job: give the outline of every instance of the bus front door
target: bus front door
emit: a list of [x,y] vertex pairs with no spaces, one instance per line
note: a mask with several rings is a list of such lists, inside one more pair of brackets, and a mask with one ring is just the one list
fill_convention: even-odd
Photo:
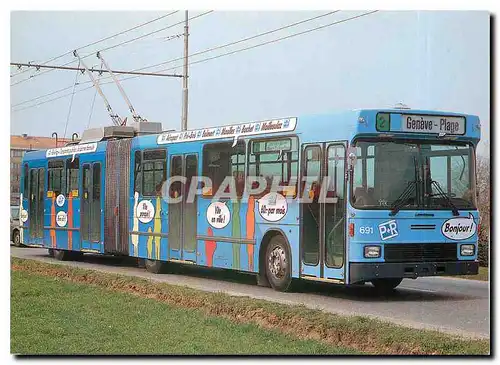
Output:
[[189,195],[189,190],[193,177],[198,176],[198,158],[197,154],[180,154],[170,156],[169,175],[171,181],[169,189],[168,220],[168,229],[169,255],[170,259],[196,263],[196,245],[197,217],[197,199],[195,193],[191,198]]
[[337,282],[344,282],[345,276],[345,262],[346,198],[346,186],[345,182],[346,170],[346,142],[333,142],[303,145],[301,167],[302,167],[303,201],[301,205],[302,224],[301,235],[301,277],[308,279],[323,280]]

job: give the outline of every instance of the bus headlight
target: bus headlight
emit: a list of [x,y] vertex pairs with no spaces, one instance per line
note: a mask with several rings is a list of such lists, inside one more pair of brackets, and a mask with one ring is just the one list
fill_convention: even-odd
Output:
[[379,258],[381,254],[381,247],[379,246],[365,246],[364,249],[364,257],[367,258]]
[[460,246],[460,255],[463,256],[473,256],[475,253],[475,246],[472,244],[464,244]]

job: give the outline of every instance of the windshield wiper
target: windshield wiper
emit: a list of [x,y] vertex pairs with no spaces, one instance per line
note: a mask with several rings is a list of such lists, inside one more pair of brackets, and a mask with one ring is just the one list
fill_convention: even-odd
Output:
[[445,200],[448,205],[451,209],[453,213],[454,216],[459,216],[459,212],[457,207],[456,206],[452,201],[448,195],[444,192],[440,185],[437,181],[431,180],[431,187],[433,184],[436,188],[437,192],[437,194],[432,194],[429,196],[438,196]]
[[417,181],[415,179],[414,181],[410,181],[407,186],[400,195],[395,201],[391,207],[391,209],[390,216],[394,216],[407,202],[410,198],[414,198],[414,197],[410,195],[412,194],[413,190],[416,190]]
[[[415,171],[415,177],[413,181],[409,181],[407,186],[400,195],[394,202],[391,208],[390,216],[394,216],[407,202],[412,197],[415,201],[418,194],[418,185],[420,182],[418,169],[417,160],[415,156],[413,156],[414,167]],[[414,189],[415,191],[415,195],[413,198],[411,195]]]

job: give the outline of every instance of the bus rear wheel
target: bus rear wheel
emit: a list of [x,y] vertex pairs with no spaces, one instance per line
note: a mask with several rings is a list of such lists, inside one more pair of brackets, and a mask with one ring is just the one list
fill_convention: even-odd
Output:
[[153,260],[147,259],[145,261],[145,267],[147,271],[155,274],[159,274],[164,272],[165,270],[165,263],[157,260]]
[[375,279],[371,281],[372,285],[380,292],[390,292],[394,290],[402,281],[404,279],[400,278],[386,278],[382,279]]
[[54,249],[53,252],[53,257],[56,259],[60,261],[64,261],[69,260],[71,256],[71,252],[64,250],[60,250]]
[[16,247],[21,247],[22,245],[20,241],[20,234],[18,230],[15,230],[13,233],[13,242]]
[[272,237],[267,247],[266,254],[266,263],[265,265],[267,278],[272,288],[278,291],[286,291],[290,289],[292,279],[291,276],[291,262],[289,250],[285,238],[281,235],[277,235]]
[[78,261],[82,259],[84,254],[83,252],[79,251],[70,251],[69,254],[69,259],[74,261]]

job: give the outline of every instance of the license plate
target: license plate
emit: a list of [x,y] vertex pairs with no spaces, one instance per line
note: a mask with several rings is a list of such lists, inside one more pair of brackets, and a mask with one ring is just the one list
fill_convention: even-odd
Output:
[[403,114],[402,117],[402,131],[417,133],[431,133],[440,134],[461,135],[465,134],[465,117],[447,116],[414,115]]

